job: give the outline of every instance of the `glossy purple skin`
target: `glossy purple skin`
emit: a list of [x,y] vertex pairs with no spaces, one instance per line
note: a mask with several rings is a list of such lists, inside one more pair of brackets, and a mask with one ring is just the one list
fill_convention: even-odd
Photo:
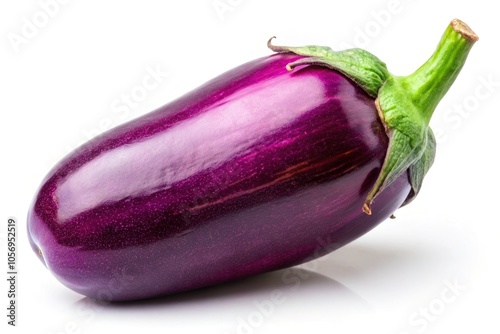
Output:
[[302,67],[288,73],[284,65],[300,57],[287,54],[277,54],[247,63],[221,75],[195,90],[153,112],[109,131],[84,145],[61,161],[44,179],[28,214],[28,232],[32,247],[52,273],[66,286],[82,294],[102,299],[118,301],[148,298],[199,288],[299,264],[325,254],[361,236],[393,213],[408,195],[410,188],[407,175],[403,175],[376,199],[371,216],[364,214],[362,208],[366,195],[374,183],[384,158],[388,141],[371,98],[353,83],[335,71],[315,66]]

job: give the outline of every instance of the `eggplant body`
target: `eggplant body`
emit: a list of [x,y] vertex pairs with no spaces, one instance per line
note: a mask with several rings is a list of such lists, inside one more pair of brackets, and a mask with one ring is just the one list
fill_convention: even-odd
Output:
[[374,184],[387,152],[388,140],[373,100],[354,83],[335,71],[320,66],[306,66],[289,73],[284,66],[301,57],[289,54],[277,54],[249,62],[221,75],[182,97],[152,112],[100,135],[73,152],[53,168],[40,186],[28,214],[28,232],[31,245],[49,270],[66,286],[86,296],[116,301],[148,298],[199,288],[296,265],[323,255],[359,237],[390,216],[404,201],[410,190],[407,172],[399,178],[376,199],[370,216],[362,212],[363,201]]

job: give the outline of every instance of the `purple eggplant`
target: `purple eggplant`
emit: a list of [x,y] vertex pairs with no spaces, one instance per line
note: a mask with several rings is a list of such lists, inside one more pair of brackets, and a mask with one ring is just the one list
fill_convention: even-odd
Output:
[[294,48],[268,45],[276,53],[244,64],[219,76],[180,98],[150,113],[106,132],[72,152],[53,168],[42,182],[28,213],[28,235],[31,246],[45,265],[64,285],[81,294],[100,299],[119,301],[149,298],[195,289],[296,265],[331,252],[369,231],[415,197],[434,157],[435,143],[428,122],[433,111],[458,74],[477,36],[462,21],[454,20],[447,29],[434,55],[415,73],[407,77],[393,77],[379,59],[365,51],[357,49],[335,52],[326,47],[311,46]]

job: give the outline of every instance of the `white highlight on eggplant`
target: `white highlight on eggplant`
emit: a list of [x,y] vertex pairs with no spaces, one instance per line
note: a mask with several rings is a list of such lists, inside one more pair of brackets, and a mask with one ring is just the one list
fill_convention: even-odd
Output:
[[[118,200],[155,190],[167,189],[176,182],[185,179],[198,172],[215,166],[248,149],[265,136],[293,121],[307,111],[312,110],[325,94],[325,88],[321,80],[312,76],[302,76],[299,81],[282,76],[267,81],[265,85],[260,84],[247,87],[223,99],[215,106],[211,106],[194,117],[181,121],[168,130],[135,143],[126,144],[119,148],[104,152],[78,169],[65,180],[57,190],[55,195],[59,204],[58,220],[63,221],[70,218],[76,214],[92,208],[112,199]],[[287,107],[291,105],[297,106],[292,111]],[[127,178],[128,183],[116,182]],[[309,87],[305,92],[303,87]]]

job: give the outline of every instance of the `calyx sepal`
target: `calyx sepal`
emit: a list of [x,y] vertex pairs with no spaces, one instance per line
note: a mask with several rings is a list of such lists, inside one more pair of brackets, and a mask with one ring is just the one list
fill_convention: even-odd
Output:
[[266,45],[273,51],[279,53],[293,53],[299,55],[306,56],[298,60],[287,65],[287,70],[293,70],[296,66],[305,65],[317,65],[324,66],[339,71],[359,85],[369,96],[376,97],[379,89],[388,78],[389,74],[385,63],[369,52],[358,48],[339,51],[334,51],[329,47],[312,45],[299,47],[277,46],[272,44],[272,40],[276,37],[271,37]]

